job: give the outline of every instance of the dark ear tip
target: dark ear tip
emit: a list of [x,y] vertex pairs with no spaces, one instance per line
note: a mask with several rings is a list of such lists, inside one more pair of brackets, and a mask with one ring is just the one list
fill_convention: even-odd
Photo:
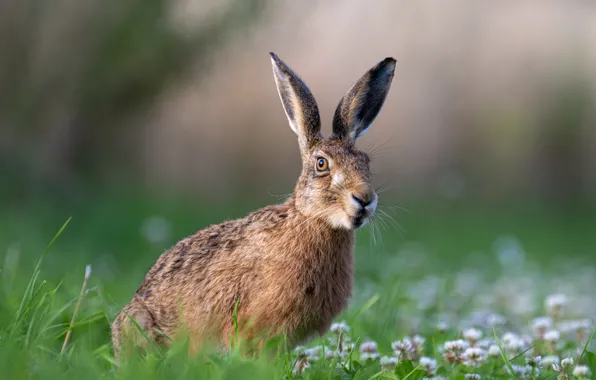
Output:
[[282,60],[273,52],[270,52],[269,54],[274,63],[279,66],[283,66],[284,65]]
[[273,67],[274,67],[274,71],[279,75],[288,75],[291,71],[287,66],[274,52],[270,52],[269,54],[271,58]]
[[396,60],[392,57],[386,57],[379,65],[379,67],[383,68],[387,68],[394,69],[396,64]]

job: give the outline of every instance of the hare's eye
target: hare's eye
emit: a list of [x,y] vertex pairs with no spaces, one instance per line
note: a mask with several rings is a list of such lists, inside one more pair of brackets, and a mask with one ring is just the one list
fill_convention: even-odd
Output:
[[327,159],[326,159],[322,157],[318,157],[316,161],[316,170],[319,172],[324,172],[328,170],[329,168]]

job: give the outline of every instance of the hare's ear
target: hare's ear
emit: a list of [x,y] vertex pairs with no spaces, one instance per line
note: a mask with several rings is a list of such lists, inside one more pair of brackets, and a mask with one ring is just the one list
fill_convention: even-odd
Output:
[[273,69],[275,81],[280,98],[291,128],[298,136],[301,153],[306,154],[322,138],[320,132],[321,126],[319,112],[315,99],[306,85],[275,53],[270,53]]
[[361,77],[348,91],[340,101],[335,113],[333,121],[333,138],[341,139],[349,142],[353,145],[357,138],[363,135],[369,128],[378,114],[385,100],[390,88],[393,77],[396,62],[395,59],[389,57],[380,62]]

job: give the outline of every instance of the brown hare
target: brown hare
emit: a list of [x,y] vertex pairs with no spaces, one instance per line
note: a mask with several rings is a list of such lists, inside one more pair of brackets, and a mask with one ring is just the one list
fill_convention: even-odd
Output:
[[209,341],[226,348],[234,335],[236,327],[244,338],[264,338],[285,334],[290,345],[294,345],[316,334],[324,334],[333,320],[347,305],[352,293],[355,231],[367,222],[376,209],[377,195],[371,184],[368,155],[355,148],[355,141],[367,131],[379,112],[390,89],[396,62],[393,58],[386,58],[363,75],[342,98],[334,114],[331,137],[323,138],[318,107],[308,87],[276,54],[270,52],[276,86],[291,128],[297,135],[303,166],[293,193],[284,203],[265,207],[242,218],[207,227],[182,240],[163,254],[151,268],[129,304],[124,307],[112,325],[112,339],[117,356],[126,337],[133,337],[133,345],[145,345],[148,339],[165,344],[167,337],[176,337],[183,327],[187,333],[191,351],[195,351]]

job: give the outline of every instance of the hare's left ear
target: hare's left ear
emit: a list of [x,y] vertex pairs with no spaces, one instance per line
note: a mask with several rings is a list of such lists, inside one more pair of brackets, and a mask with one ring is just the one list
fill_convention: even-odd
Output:
[[297,74],[296,74],[274,53],[270,53],[273,69],[275,81],[280,98],[291,128],[298,136],[299,145],[302,155],[307,156],[311,149],[322,137],[320,132],[321,125],[318,107],[316,102],[310,90]]
[[389,57],[379,63],[363,75],[348,91],[341,100],[336,110],[333,121],[333,138],[344,140],[354,145],[356,139],[364,134],[369,128],[378,114],[385,100],[390,88],[392,82],[396,62],[394,58]]

